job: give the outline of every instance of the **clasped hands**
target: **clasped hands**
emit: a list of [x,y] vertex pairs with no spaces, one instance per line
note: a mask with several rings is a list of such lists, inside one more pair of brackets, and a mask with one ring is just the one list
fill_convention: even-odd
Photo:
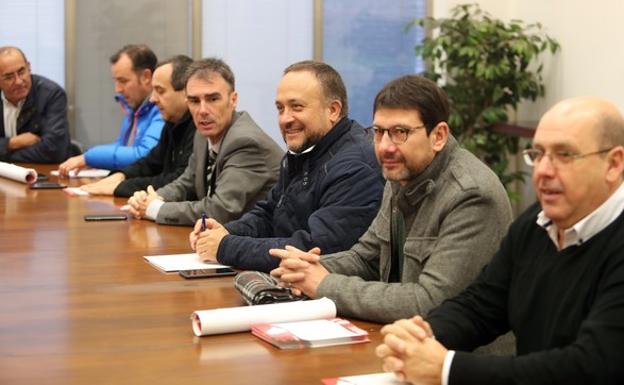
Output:
[[438,385],[442,383],[442,370],[445,358],[448,351],[444,346],[435,340],[431,327],[422,317],[416,316],[410,319],[399,320],[382,328],[381,332],[385,341],[376,348],[376,355],[383,360],[383,371],[394,372],[398,380],[417,384]]
[[128,199],[128,212],[136,218],[140,219],[145,217],[147,208],[151,202],[157,199],[165,201],[162,197],[157,194],[152,185],[148,185],[146,192],[145,190],[138,191],[133,194],[133,196]]
[[321,282],[330,273],[319,263],[321,250],[317,246],[306,252],[298,249],[292,246],[287,245],[284,249],[269,249],[270,255],[281,259],[279,267],[271,271],[270,275],[279,280],[281,285],[285,287],[290,287],[294,295],[300,295],[304,294],[311,298],[317,298],[317,289]]

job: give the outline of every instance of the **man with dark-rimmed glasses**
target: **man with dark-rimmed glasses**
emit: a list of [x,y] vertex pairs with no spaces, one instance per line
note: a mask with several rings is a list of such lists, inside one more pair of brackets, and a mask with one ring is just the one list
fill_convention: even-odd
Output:
[[[532,148],[524,151],[526,162],[533,167],[532,179],[538,200],[514,222],[494,258],[466,290],[424,316],[396,322],[383,328],[384,343],[377,348],[377,353],[384,361],[385,370],[395,372],[401,379],[420,384],[541,384],[556,385],[585,384],[624,384],[624,191],[624,119],[616,104],[594,97],[580,97],[559,102],[543,116],[535,132]],[[512,330],[517,339],[517,356],[495,357],[471,354],[472,349]]]
[[380,322],[386,322],[427,312],[464,288],[491,258],[511,220],[511,209],[505,190],[496,176],[486,165],[460,146],[450,133],[448,124],[449,106],[447,95],[433,82],[420,76],[405,76],[389,82],[375,98],[372,133],[376,155],[387,180],[380,210],[368,230],[350,250],[321,256],[291,248],[275,250],[271,253],[282,258],[281,266],[271,273],[286,284],[313,298],[327,297],[335,301],[339,315]]
[[1,96],[0,111],[0,161],[39,163],[55,163],[63,161],[69,154],[70,142],[67,115],[67,100],[65,92],[59,85],[44,77],[32,74],[30,64],[21,50],[15,46],[0,47],[0,92]]

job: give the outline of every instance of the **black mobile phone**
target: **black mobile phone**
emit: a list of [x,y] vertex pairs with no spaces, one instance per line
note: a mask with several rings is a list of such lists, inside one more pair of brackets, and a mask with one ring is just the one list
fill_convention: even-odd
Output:
[[67,187],[67,185],[60,184],[56,182],[36,182],[31,185],[30,186],[31,189],[62,189]]
[[49,179],[47,175],[43,174],[39,174],[38,172],[37,177],[37,182],[46,181]]
[[185,270],[179,271],[179,275],[186,279],[205,278],[209,277],[226,276],[236,275],[237,273],[236,271],[230,268],[206,268],[208,269]]
[[85,215],[84,218],[85,221],[108,221],[123,220],[127,220],[127,216],[123,214],[94,214],[92,215]]

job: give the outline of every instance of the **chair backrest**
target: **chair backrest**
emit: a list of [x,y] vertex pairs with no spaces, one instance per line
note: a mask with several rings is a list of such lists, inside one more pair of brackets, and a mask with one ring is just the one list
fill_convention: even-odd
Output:
[[76,140],[72,139],[70,142],[70,157],[81,155],[83,152],[83,147],[81,143]]

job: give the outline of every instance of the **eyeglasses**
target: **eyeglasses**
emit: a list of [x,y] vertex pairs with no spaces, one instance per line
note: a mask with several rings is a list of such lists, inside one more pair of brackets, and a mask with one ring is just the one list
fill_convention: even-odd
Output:
[[16,76],[20,78],[21,79],[25,79],[25,78],[28,74],[28,68],[24,66],[20,68],[15,72],[4,74],[0,77],[1,80],[5,82],[14,82],[16,78]]
[[575,160],[594,155],[605,153],[613,149],[613,147],[604,149],[598,151],[582,154],[576,154],[572,152],[563,150],[549,153],[539,149],[527,149],[523,151],[523,159],[528,166],[534,166],[542,160],[544,156],[548,157],[550,161],[555,167],[572,163]]
[[400,126],[395,126],[388,128],[383,128],[375,126],[370,127],[368,130],[372,133],[373,139],[377,143],[381,142],[384,135],[387,132],[391,141],[395,144],[400,144],[404,143],[407,139],[410,133],[418,129],[427,127],[424,124],[419,126],[414,127]]

